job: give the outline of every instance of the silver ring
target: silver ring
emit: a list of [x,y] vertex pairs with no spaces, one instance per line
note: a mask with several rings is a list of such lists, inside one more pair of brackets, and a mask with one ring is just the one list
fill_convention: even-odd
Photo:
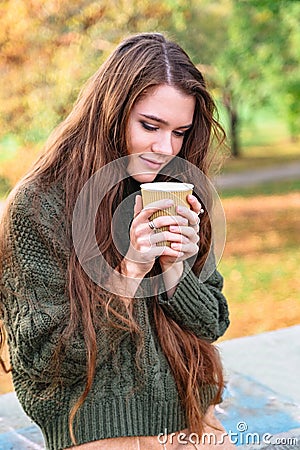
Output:
[[193,226],[198,226],[200,223],[200,219],[198,216],[197,221],[197,222],[189,225]]
[[154,221],[152,220],[148,222],[148,224],[151,230],[156,230],[157,228],[155,225]]

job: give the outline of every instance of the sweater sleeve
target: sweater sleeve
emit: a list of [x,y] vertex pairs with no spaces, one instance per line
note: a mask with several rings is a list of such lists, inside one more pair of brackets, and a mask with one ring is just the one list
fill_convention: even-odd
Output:
[[[58,345],[61,341],[62,333],[70,317],[69,302],[66,292],[66,254],[61,241],[61,250],[58,242],[54,250],[54,240],[59,241],[59,236],[53,237],[53,230],[49,229],[56,226],[55,210],[42,205],[40,218],[46,219],[38,223],[34,219],[32,207],[33,198],[26,198],[26,194],[18,195],[10,207],[9,225],[7,239],[7,248],[9,256],[4,260],[2,278],[4,305],[4,320],[7,331],[10,350],[11,363],[15,373],[25,373],[34,381],[50,383],[54,376],[53,359]],[[81,336],[66,345],[61,362],[59,374],[66,384],[71,384],[85,375],[85,351]]]
[[224,334],[229,325],[229,316],[228,307],[226,299],[222,293],[223,283],[223,278],[219,272],[215,269],[208,279],[204,282],[201,282],[191,269],[188,263],[184,262],[184,272],[175,292],[171,298],[167,297],[166,293],[159,295],[159,302],[166,314],[168,314],[181,326],[191,331],[199,337],[212,341],[214,341]]

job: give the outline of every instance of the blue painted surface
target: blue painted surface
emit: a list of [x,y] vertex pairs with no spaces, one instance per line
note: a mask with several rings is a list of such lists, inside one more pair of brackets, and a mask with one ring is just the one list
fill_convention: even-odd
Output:
[[241,445],[248,443],[254,444],[262,440],[262,435],[273,435],[300,427],[300,407],[290,399],[281,397],[276,393],[267,387],[259,383],[251,377],[235,373],[230,374],[229,382],[223,396],[223,401],[218,410],[217,415],[220,420],[229,434],[231,434],[236,444]]
[[5,394],[0,396],[0,450],[42,450],[45,448],[42,434],[39,428],[30,420],[21,407],[17,399],[15,392]]
[[0,435],[0,450],[44,450],[45,448],[43,438],[41,433],[38,427],[34,425],[20,429],[7,432]]

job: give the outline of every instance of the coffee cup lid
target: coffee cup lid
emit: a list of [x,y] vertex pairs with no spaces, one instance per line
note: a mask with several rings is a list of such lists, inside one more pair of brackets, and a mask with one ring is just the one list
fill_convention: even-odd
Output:
[[165,192],[182,191],[193,190],[194,186],[194,185],[189,183],[175,182],[155,182],[151,183],[144,183],[140,185],[141,189],[147,190],[150,191],[167,191]]

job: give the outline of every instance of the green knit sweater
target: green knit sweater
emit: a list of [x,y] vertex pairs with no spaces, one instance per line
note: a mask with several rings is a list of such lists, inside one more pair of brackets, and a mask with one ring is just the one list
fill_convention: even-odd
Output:
[[[60,383],[52,386],[53,368],[51,362],[62,332],[70,317],[68,296],[66,290],[66,270],[69,253],[65,237],[64,210],[64,195],[62,190],[53,186],[47,194],[40,192],[33,184],[19,189],[9,210],[10,224],[7,238],[8,252],[4,262],[2,282],[2,296],[5,326],[7,330],[15,390],[23,409],[42,430],[47,448],[55,450],[66,448],[72,445],[68,429],[68,418],[70,410],[84,389],[85,381],[86,359],[84,341],[80,332],[65,348],[60,367]],[[102,329],[97,330],[98,356],[94,382],[86,400],[75,418],[75,434],[78,444],[111,437],[149,435],[176,431],[186,428],[187,424],[170,368],[160,346],[152,314],[151,297],[137,300],[135,307],[135,316],[144,333],[144,350],[141,356],[141,369],[136,368],[136,346],[130,333],[113,329],[104,333]],[[223,335],[229,324],[227,303],[222,293],[222,277],[216,270],[205,283],[201,283],[191,270],[186,270],[172,298],[161,295],[159,301],[166,314],[170,315],[174,320],[197,335],[213,341]],[[205,385],[201,392],[202,404],[205,411],[211,403],[216,388]],[[41,209],[36,216],[36,204],[37,199]],[[114,353],[110,342],[117,343]]]

